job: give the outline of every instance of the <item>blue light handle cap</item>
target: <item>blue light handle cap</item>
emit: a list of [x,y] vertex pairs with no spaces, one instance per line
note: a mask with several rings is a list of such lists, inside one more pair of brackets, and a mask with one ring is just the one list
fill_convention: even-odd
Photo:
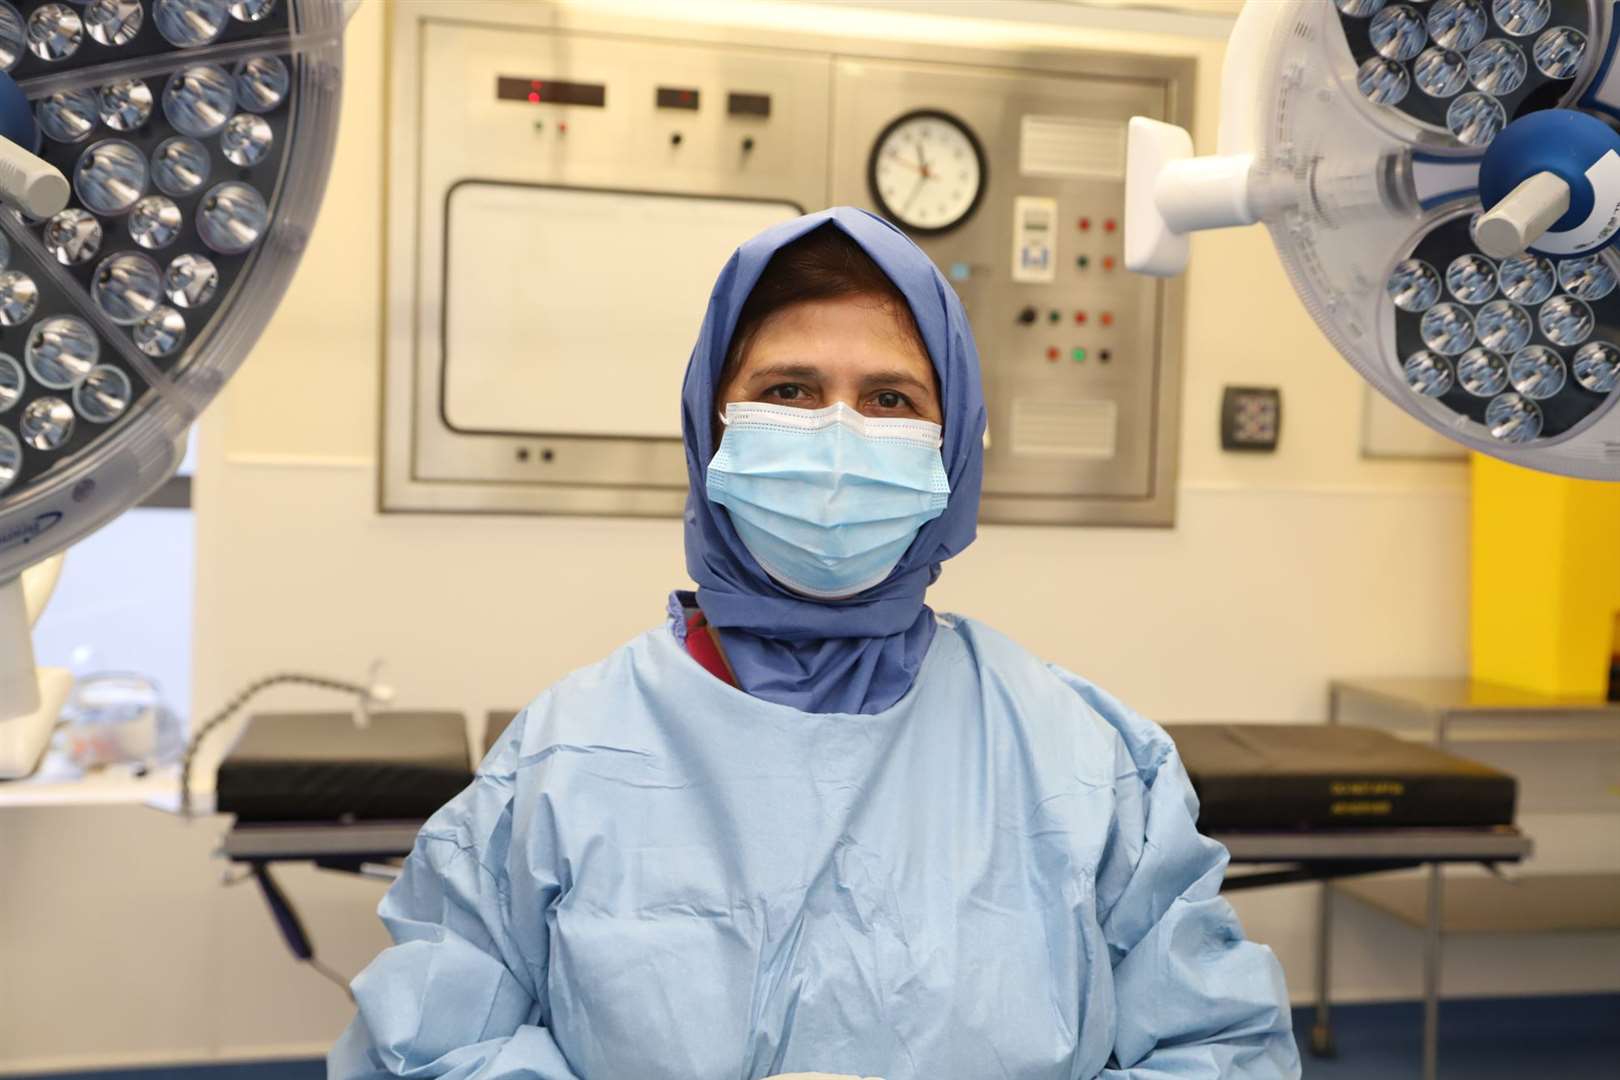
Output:
[[1573,109],[1549,109],[1515,119],[1497,136],[1484,156],[1479,172],[1479,194],[1487,213],[1530,178],[1543,173],[1554,175],[1568,187],[1568,207],[1530,246],[1532,250],[1559,257],[1584,254],[1609,244],[1620,230],[1620,135],[1594,116]]
[[41,145],[41,134],[26,96],[12,76],[0,71],[0,136],[37,155]]

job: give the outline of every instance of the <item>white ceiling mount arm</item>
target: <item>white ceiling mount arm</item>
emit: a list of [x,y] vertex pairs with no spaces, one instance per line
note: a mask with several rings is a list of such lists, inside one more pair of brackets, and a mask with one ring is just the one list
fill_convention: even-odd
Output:
[[1125,231],[1125,264],[1130,271],[1158,276],[1172,276],[1185,271],[1188,255],[1188,234],[1194,231],[1252,224],[1258,220],[1252,192],[1253,156],[1247,153],[1193,158],[1191,135],[1182,128],[1143,117],[1132,117],[1128,129]]
[[0,780],[26,776],[34,771],[49,742],[50,735],[73,682],[70,673],[62,669],[36,669],[30,630],[54,583],[61,561],[55,558],[23,575],[0,583]]
[[25,570],[20,577],[27,613],[28,622],[31,626],[36,623],[54,591],[61,574],[66,553],[62,552]]
[[31,636],[32,619],[23,582],[20,577],[0,583],[0,726],[13,718],[33,713],[40,705]]
[[36,669],[31,632],[56,585],[63,562],[62,553],[26,569],[20,576],[0,584],[0,779],[11,779],[31,774],[42,755],[72,683],[71,675],[63,669]]
[[1188,262],[1189,246],[1187,235],[1171,227],[1159,207],[1156,196],[1158,180],[1170,164],[1191,159],[1192,139],[1187,131],[1177,126],[1142,117],[1131,117],[1128,128],[1124,236],[1124,263],[1130,272],[1172,277],[1183,272]]
[[1130,271],[1170,277],[1185,271],[1189,232],[1256,223],[1262,208],[1254,157],[1259,129],[1259,88],[1267,45],[1289,5],[1267,1],[1246,3],[1234,25],[1223,64],[1217,155],[1194,157],[1192,135],[1179,127],[1144,117],[1132,117],[1128,128],[1125,229],[1125,264]]

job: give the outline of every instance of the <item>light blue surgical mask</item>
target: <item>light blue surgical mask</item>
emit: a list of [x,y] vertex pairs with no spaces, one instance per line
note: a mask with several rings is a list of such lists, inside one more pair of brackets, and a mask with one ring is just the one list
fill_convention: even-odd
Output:
[[796,592],[819,599],[847,598],[882,582],[896,566],[923,524],[941,515],[951,493],[941,454],[942,428],[934,422],[910,419],[869,419],[841,402],[818,411],[759,402],[729,403],[721,420],[727,426],[719,448],[707,469],[708,499],[727,508],[739,537],[761,567],[775,580]]

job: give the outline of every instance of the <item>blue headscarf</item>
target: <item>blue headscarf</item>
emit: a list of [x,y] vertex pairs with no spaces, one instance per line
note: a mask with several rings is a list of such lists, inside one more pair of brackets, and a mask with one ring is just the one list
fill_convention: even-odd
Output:
[[[727,262],[716,282],[683,385],[682,422],[690,486],[684,518],[687,571],[698,585],[696,599],[710,625],[717,627],[725,653],[742,689],[755,696],[807,712],[877,713],[896,703],[910,687],[934,634],[934,615],[924,604],[925,589],[940,575],[941,562],[964,549],[975,537],[983,467],[982,440],[986,419],[977,352],[966,315],[956,293],[923,252],[894,226],[863,210],[842,206],[781,223],[743,244]],[[819,602],[797,595],[769,578],[739,539],[724,508],[707,500],[706,467],[714,455],[715,394],[739,312],[772,256],[785,245],[830,222],[855,241],[895,284],[908,303],[937,374],[943,407],[943,459],[952,492],[944,514],[925,525],[886,581],[849,599]],[[677,593],[671,607],[677,612],[683,598]]]

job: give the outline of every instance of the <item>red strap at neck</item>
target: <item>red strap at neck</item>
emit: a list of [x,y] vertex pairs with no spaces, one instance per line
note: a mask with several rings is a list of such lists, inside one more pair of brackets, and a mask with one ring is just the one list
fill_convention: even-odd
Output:
[[734,688],[737,684],[728,669],[722,654],[701,611],[694,611],[687,617],[685,642],[688,653],[711,674]]

